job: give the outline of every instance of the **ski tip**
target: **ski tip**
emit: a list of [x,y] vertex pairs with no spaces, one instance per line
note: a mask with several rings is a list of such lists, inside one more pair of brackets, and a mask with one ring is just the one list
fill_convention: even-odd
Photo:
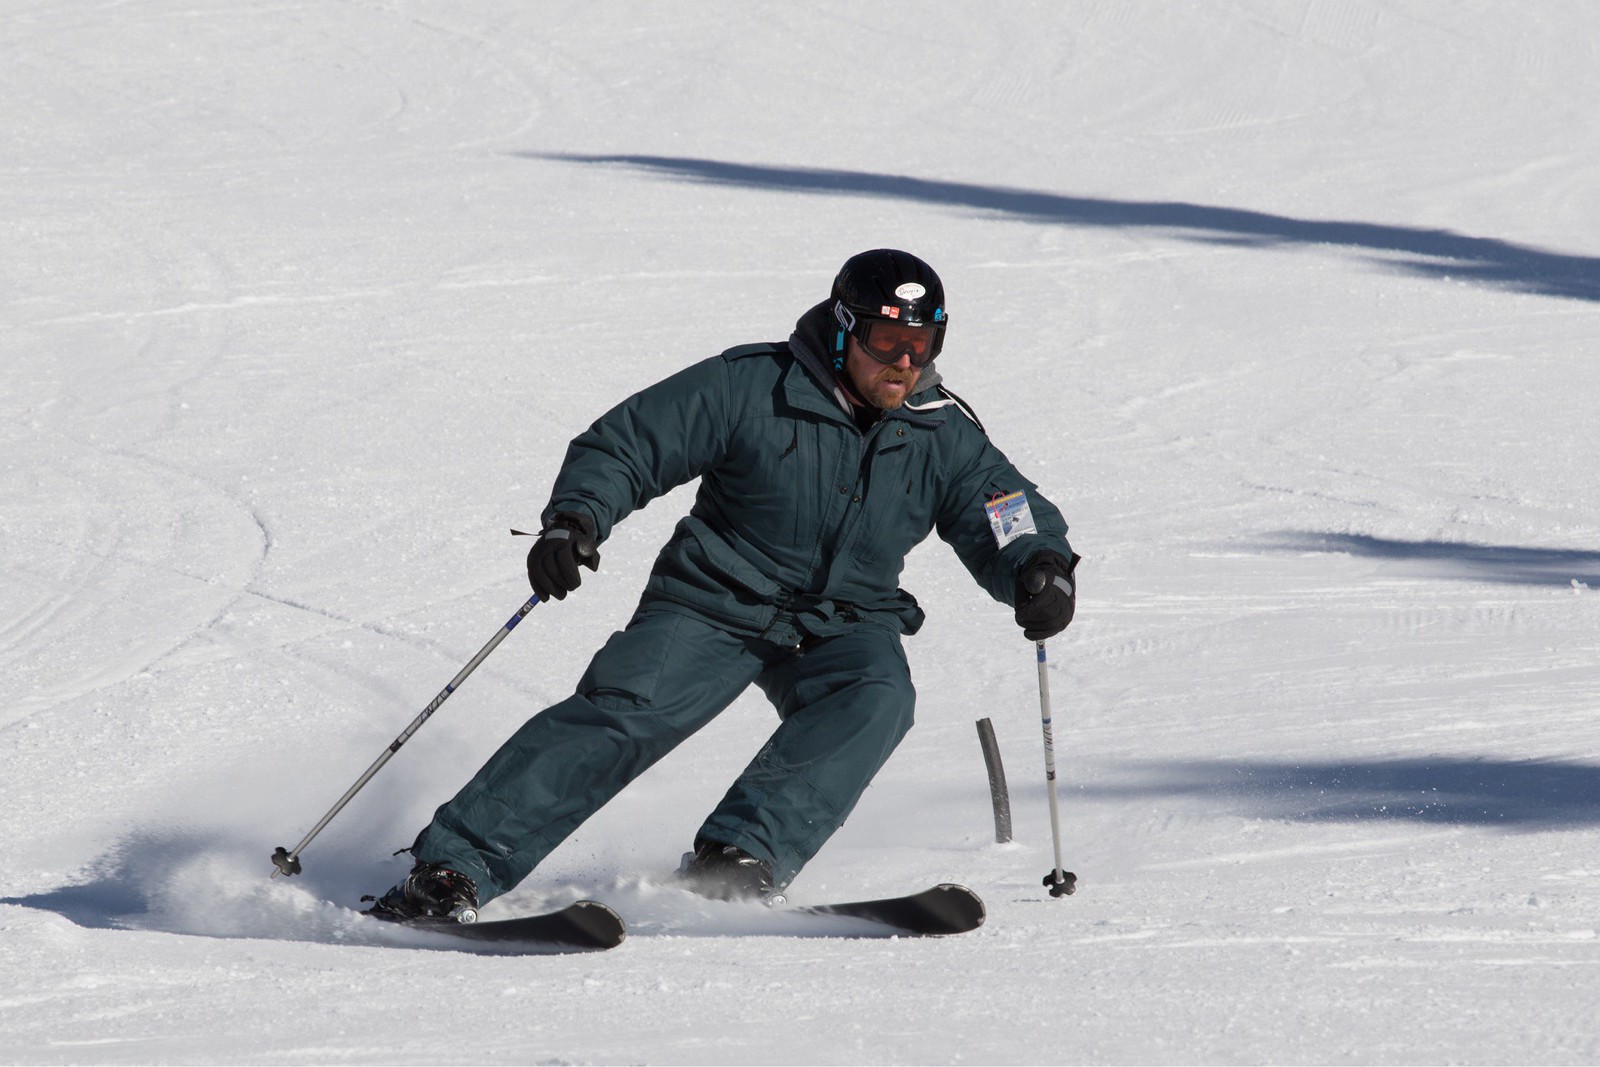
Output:
[[537,955],[606,950],[620,945],[626,936],[626,926],[620,915],[610,907],[597,901],[581,900],[554,911],[505,919],[480,920],[468,923],[443,920],[415,920],[397,925],[420,933],[433,943],[415,947],[439,947],[446,941],[462,944],[477,944],[480,951],[520,955]]
[[588,899],[576,902],[571,907],[575,914],[582,914],[584,926],[600,935],[599,939],[607,942],[613,946],[619,944],[626,939],[627,933],[626,923],[618,912],[603,902]]
[[941,895],[962,914],[967,929],[974,929],[983,925],[987,917],[986,905],[980,896],[967,886],[957,883],[941,883],[928,892]]
[[876,900],[809,906],[799,910],[812,913],[868,919],[897,936],[943,936],[968,932],[981,926],[986,918],[986,908],[980,897],[968,887],[954,883],[942,883],[910,895]]

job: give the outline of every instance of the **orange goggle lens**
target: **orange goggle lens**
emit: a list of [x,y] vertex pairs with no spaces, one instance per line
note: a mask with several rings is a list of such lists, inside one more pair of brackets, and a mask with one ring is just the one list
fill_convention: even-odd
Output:
[[867,320],[858,337],[861,346],[873,359],[885,364],[894,364],[903,356],[909,356],[911,364],[916,367],[925,367],[937,356],[941,346],[943,327],[914,326],[881,320]]

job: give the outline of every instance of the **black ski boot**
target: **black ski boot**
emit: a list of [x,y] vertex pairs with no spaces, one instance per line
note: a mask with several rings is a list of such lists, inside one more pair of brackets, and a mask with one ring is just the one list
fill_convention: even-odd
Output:
[[777,891],[769,864],[737,847],[701,838],[695,841],[695,852],[685,855],[680,875],[690,890],[708,898],[727,901],[754,900],[773,905],[784,903],[784,897]]
[[404,879],[380,897],[364,896],[361,900],[375,902],[366,914],[379,919],[396,922],[430,922],[449,921],[465,923],[475,922],[478,917],[478,897],[475,884],[471,878],[438,864],[419,862]]

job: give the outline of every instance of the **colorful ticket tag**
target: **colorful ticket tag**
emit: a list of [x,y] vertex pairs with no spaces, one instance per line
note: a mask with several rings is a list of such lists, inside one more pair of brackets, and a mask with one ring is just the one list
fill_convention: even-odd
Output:
[[1023,535],[1037,532],[1031,513],[1030,507],[1024,491],[1019,490],[993,499],[984,505],[998,547],[1002,548]]

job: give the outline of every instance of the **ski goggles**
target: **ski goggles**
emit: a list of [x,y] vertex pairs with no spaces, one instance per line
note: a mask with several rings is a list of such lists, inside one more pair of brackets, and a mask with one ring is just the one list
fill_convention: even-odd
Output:
[[913,367],[924,368],[936,358],[942,347],[944,328],[943,323],[932,326],[904,324],[890,320],[855,316],[841,301],[836,310],[836,315],[846,331],[855,337],[862,349],[874,360],[885,365],[894,365],[903,356],[908,357]]

